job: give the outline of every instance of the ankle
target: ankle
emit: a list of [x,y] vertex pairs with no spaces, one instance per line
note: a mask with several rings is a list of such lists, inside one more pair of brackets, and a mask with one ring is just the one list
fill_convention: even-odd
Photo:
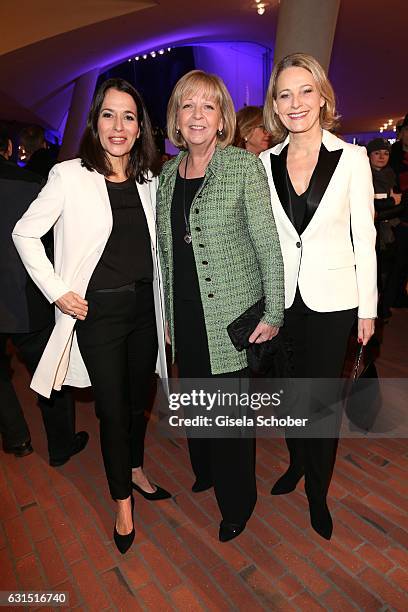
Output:
[[115,500],[117,504],[118,507],[126,507],[129,502],[130,504],[131,496],[130,494],[127,498],[121,499],[117,499]]
[[304,467],[300,464],[290,464],[287,469],[286,474],[304,474]]

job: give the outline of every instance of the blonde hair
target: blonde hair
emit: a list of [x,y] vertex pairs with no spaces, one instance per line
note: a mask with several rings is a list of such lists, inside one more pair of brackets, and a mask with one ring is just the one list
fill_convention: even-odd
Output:
[[237,125],[235,135],[234,145],[240,148],[246,149],[246,142],[252,131],[254,129],[263,123],[263,111],[262,107],[254,106],[247,106],[240,109],[236,114]]
[[264,109],[264,123],[267,130],[271,132],[274,138],[279,142],[283,141],[286,137],[288,133],[287,128],[283,125],[274,109],[273,103],[277,97],[277,82],[278,78],[283,71],[290,67],[300,67],[305,69],[311,73],[317,85],[320,94],[324,99],[324,104],[321,108],[320,113],[320,123],[322,128],[329,130],[333,129],[336,125],[340,116],[336,113],[336,104],[334,91],[330,82],[323,68],[320,64],[313,56],[303,53],[294,53],[287,56],[274,66],[271,76],[267,91]]
[[230,95],[222,79],[216,75],[207,73],[200,70],[193,70],[184,75],[176,84],[172,92],[167,109],[167,132],[169,140],[178,148],[187,148],[187,144],[177,127],[177,116],[182,100],[193,95],[200,90],[204,90],[204,96],[211,100],[213,99],[219,106],[223,123],[223,127],[222,132],[217,134],[218,144],[223,148],[229,145],[233,142],[235,132],[236,120],[234,106]]

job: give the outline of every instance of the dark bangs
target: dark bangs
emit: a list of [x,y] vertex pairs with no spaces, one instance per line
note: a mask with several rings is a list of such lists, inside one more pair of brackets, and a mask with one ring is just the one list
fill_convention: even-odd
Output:
[[87,121],[87,125],[81,140],[78,155],[86,168],[91,171],[95,170],[106,177],[114,174],[108,157],[101,145],[98,133],[98,120],[106,92],[111,88],[128,94],[134,99],[137,111],[137,118],[140,129],[140,134],[129,154],[129,159],[126,174],[128,178],[133,178],[140,184],[147,182],[147,172],[150,170],[154,176],[157,176],[160,170],[159,156],[152,133],[151,123],[144,103],[140,95],[132,85],[123,79],[119,78],[112,78],[104,82],[94,94]]

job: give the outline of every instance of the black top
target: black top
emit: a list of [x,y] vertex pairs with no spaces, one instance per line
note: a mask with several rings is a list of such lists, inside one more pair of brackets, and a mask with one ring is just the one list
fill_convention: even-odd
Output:
[[107,188],[113,216],[113,227],[103,253],[94,271],[87,290],[110,289],[117,288],[135,282],[153,282],[153,268],[149,233],[146,219],[138,191],[134,179],[129,179],[120,183],[116,183],[106,180]]
[[[184,240],[187,231],[186,229],[185,216],[188,223],[191,206],[194,198],[203,181],[203,177],[190,179],[184,179],[177,173],[175,188],[172,201],[171,216],[171,222],[173,241],[174,290],[174,294],[176,298],[198,301],[201,301],[197,273],[192,244],[187,244]],[[185,202],[184,199],[184,188],[185,190]]]
[[306,191],[300,195],[297,194],[293,186],[288,173],[287,172],[288,181],[289,193],[294,220],[294,227],[300,235],[305,229],[304,224],[306,213],[307,205],[307,201],[308,195],[311,187],[312,179],[310,182],[308,187]]
[[[311,186],[312,180],[310,180],[309,185],[306,191],[299,195],[295,191],[289,176],[289,172],[287,174],[290,200],[293,213],[294,227],[300,235],[305,229],[304,225],[306,220],[307,200]],[[294,301],[290,309],[300,312],[310,312],[309,308],[304,303],[299,290],[298,284],[297,287]]]

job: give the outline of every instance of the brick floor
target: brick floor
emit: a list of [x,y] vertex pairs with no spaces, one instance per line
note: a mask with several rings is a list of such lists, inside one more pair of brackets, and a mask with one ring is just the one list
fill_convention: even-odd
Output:
[[[153,504],[136,495],[135,513],[137,536],[132,549],[122,558],[112,543],[112,528],[115,509],[107,491],[98,444],[98,433],[92,405],[81,391],[77,405],[77,427],[89,431],[91,439],[87,449],[60,469],[49,468],[46,459],[46,442],[34,395],[27,390],[28,379],[25,369],[15,360],[15,381],[31,430],[35,453],[22,459],[0,453],[0,590],[39,589],[65,590],[70,593],[70,608],[84,610],[183,610],[325,610],[408,611],[408,555],[406,550],[408,451],[406,439],[347,439],[340,442],[337,466],[331,490],[330,503],[334,519],[334,535],[330,542],[323,541],[310,529],[303,485],[290,495],[278,498],[269,495],[270,486],[285,467],[286,451],[282,440],[259,440],[258,504],[245,532],[233,542],[222,545],[217,540],[219,517],[212,490],[195,496],[190,489],[192,480],[185,443],[166,440],[157,435],[154,424],[149,425],[145,465],[152,479],[169,488],[174,498]],[[401,337],[401,324],[407,326],[407,314],[399,310],[384,333],[384,351],[378,365],[383,374],[392,369],[390,350]]]

